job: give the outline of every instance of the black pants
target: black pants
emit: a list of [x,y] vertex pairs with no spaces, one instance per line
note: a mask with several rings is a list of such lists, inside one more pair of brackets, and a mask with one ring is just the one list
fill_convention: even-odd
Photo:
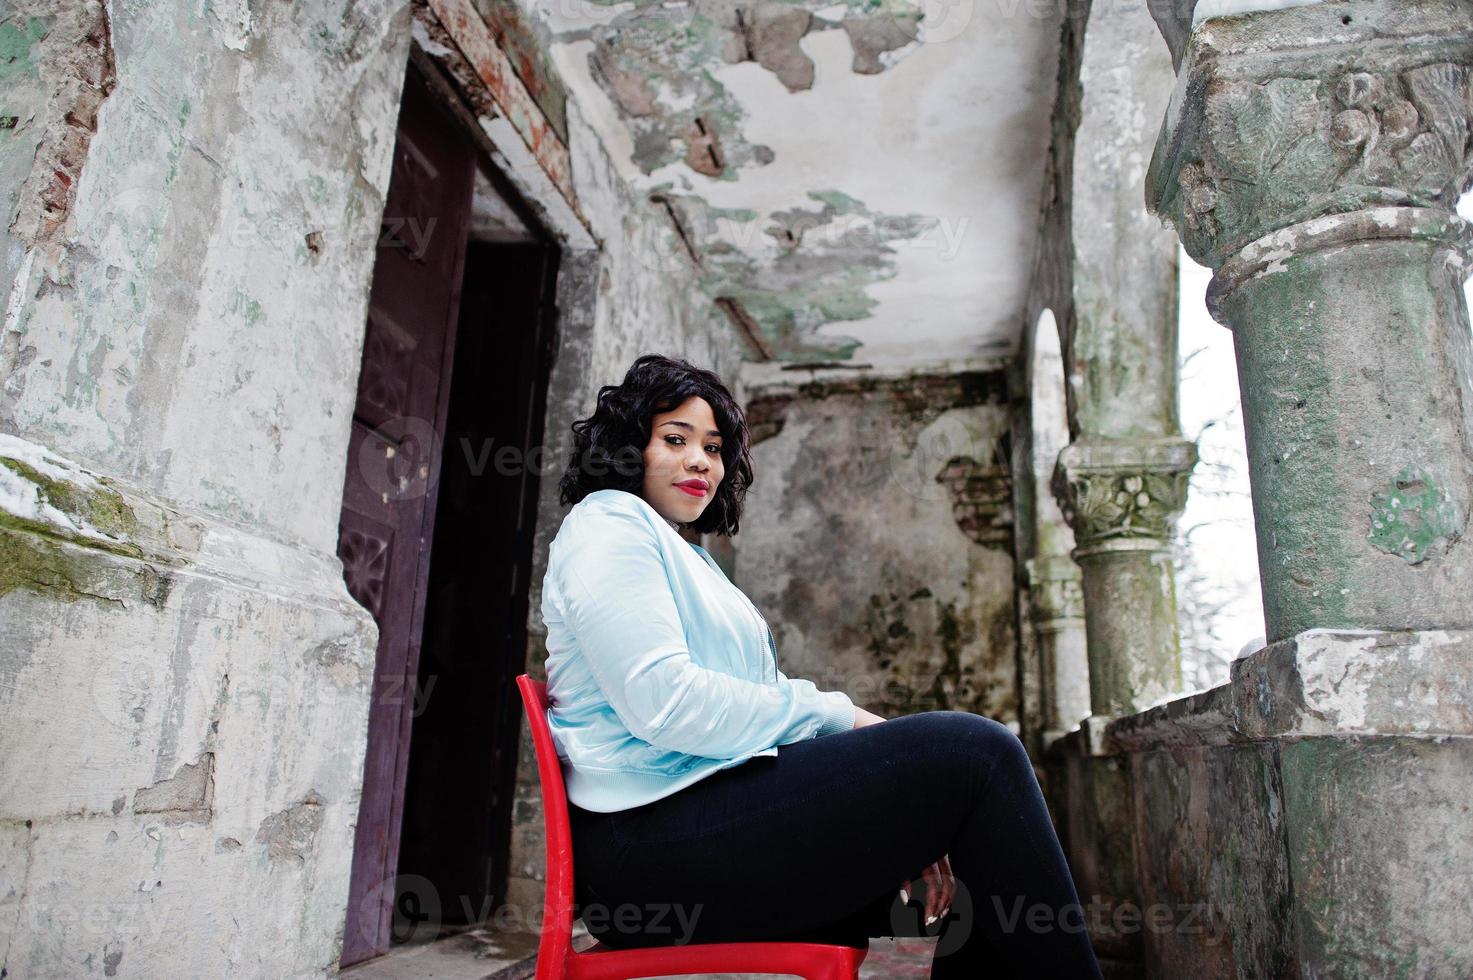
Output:
[[[588,931],[606,945],[622,948],[728,941],[805,940],[861,945],[867,937],[939,935],[932,966],[932,978],[1023,977],[1100,978],[1073,882],[1026,751],[1006,725],[959,711],[931,711],[780,747],[778,756],[751,759],[649,804],[605,815],[570,806],[575,858],[575,893]],[[919,872],[947,854],[958,883],[949,916],[928,929],[920,921],[924,894]],[[899,885],[915,876],[910,906],[900,904]]]

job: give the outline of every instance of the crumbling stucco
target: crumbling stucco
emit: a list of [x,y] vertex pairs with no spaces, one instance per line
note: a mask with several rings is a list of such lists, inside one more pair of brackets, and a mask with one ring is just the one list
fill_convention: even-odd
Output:
[[155,813],[185,820],[207,822],[212,816],[214,789],[214,754],[206,751],[197,762],[183,765],[170,777],[140,788],[134,794],[132,808],[134,813]]
[[7,89],[0,104],[0,122],[11,144],[34,147],[30,171],[18,191],[13,211],[8,208],[5,216],[11,236],[30,247],[53,240],[68,216],[97,125],[97,113],[117,82],[110,22],[105,4],[92,0],[62,4],[15,0],[0,21],[0,56],[6,61],[0,77]]
[[877,74],[884,70],[892,59],[884,57],[915,42],[922,14],[908,11],[891,14],[852,14],[844,18],[841,25],[848,36],[854,52],[852,70],[861,74]]
[[[811,191],[806,196],[810,203],[772,212],[763,225],[752,212],[713,209],[700,197],[664,193],[693,252],[700,258],[700,286],[712,300],[736,305],[760,334],[763,343],[781,359],[796,362],[850,359],[859,342],[821,327],[868,318],[877,304],[868,287],[897,275],[896,243],[913,240],[934,228],[936,220],[917,215],[877,215],[862,203],[837,190]],[[761,241],[753,240],[761,227]]]
[[875,12],[873,3],[855,0],[838,6],[818,3],[794,4],[762,0],[697,0],[688,4],[639,3],[585,32],[594,41],[589,60],[596,76],[634,129],[635,159],[646,174],[680,157],[679,151],[668,145],[669,140],[689,131],[697,120],[731,148],[730,156],[704,174],[731,179],[728,169],[771,162],[770,151],[746,143],[740,132],[747,114],[711,71],[716,65],[754,62],[771,73],[790,93],[812,89],[816,65],[799,43],[810,31],[842,29],[853,45],[853,71],[875,75],[899,60],[898,51],[915,44],[925,12],[907,4],[894,4]]
[[[114,12],[108,26],[114,81],[85,146],[85,162],[69,142],[65,153],[79,170],[65,214],[66,234],[49,246],[18,225],[3,261],[7,300],[0,344],[0,416],[5,431],[47,445],[66,432],[70,458],[168,497],[246,523],[264,522],[328,551],[338,504],[313,489],[341,483],[341,458],[325,450],[346,432],[357,361],[328,354],[360,332],[367,270],[359,244],[375,241],[393,138],[392,115],[402,69],[385,75],[379,66],[405,52],[407,20],[385,9],[286,8],[238,21],[221,8],[198,16],[189,8]],[[250,356],[268,353],[315,367],[298,378],[258,370]],[[0,172],[13,174],[16,157],[32,158],[37,142],[13,138],[0,145]],[[298,479],[290,493],[252,494],[252,480]],[[189,426],[216,420],[235,431],[229,440],[190,434]],[[64,76],[71,59],[98,49],[80,43],[67,57],[48,58]],[[309,429],[287,419],[293,410],[323,421]],[[277,29],[295,39],[291,47],[263,41]],[[31,107],[38,127],[51,109]],[[313,232],[321,243],[315,254],[306,245]],[[294,169],[278,165],[283,156],[300,162]],[[57,104],[58,125],[72,111]]]
[[1007,722],[1018,722],[1012,552],[989,534],[980,539],[967,501],[958,516],[954,479],[958,456],[988,462],[1006,458],[1002,375],[843,379],[753,390],[748,416],[758,431],[775,433],[754,445],[755,477],[736,544],[735,579],[769,620],[783,669],[828,688],[846,690],[855,701],[888,716],[940,709],[971,710]]
[[254,839],[256,843],[265,845],[269,857],[274,861],[292,860],[300,864],[305,862],[314,846],[324,818],[322,800],[314,791],[310,791],[305,798],[284,810],[270,815],[260,825]]
[[759,150],[742,138],[740,130],[744,114],[738,102],[707,69],[724,61],[755,60],[751,34],[745,26],[751,14],[724,0],[705,0],[672,8],[654,4],[636,8],[592,29],[590,67],[618,105],[630,127],[637,165],[647,174],[675,160],[686,159],[697,172],[731,180],[738,168],[761,163]]

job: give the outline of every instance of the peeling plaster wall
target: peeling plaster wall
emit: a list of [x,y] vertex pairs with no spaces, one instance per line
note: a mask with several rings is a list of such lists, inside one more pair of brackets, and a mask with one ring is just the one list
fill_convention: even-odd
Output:
[[[163,573],[167,598],[148,599],[130,560],[69,549],[90,574],[73,597],[16,589],[0,599],[0,673],[7,693],[0,711],[6,763],[0,767],[0,832],[12,845],[0,848],[0,959],[11,977],[85,977],[324,976],[335,966],[341,941],[362,765],[375,627],[351,600],[328,601],[342,579],[334,565],[320,561],[310,579],[276,579],[255,589],[220,581],[210,561]],[[274,557],[286,563],[302,560],[284,551]]]
[[[330,974],[340,953],[376,635],[371,618],[346,596],[334,548],[366,300],[411,26],[408,7],[387,4],[365,8],[119,9],[103,35],[111,88],[82,153],[68,135],[69,193],[40,199],[37,154],[81,97],[63,53],[100,18],[102,7],[82,7],[64,35],[46,16],[0,9],[8,86],[0,110],[0,184],[13,223],[0,267],[9,296],[0,359],[0,432],[16,434],[0,451],[0,617],[0,709],[8,763],[0,767],[0,960],[14,976],[301,976]],[[540,582],[547,546],[565,511],[555,500],[571,422],[644,351],[679,354],[735,380],[739,349],[730,324],[694,285],[697,267],[666,216],[627,185],[580,102],[538,86],[568,137],[576,199],[600,250],[566,250],[559,284],[557,348],[549,392],[528,670],[541,671]],[[528,912],[541,908],[541,822],[530,745],[522,746],[510,901]],[[207,936],[212,941],[178,947],[166,935]]]
[[[232,21],[221,7],[197,17],[187,8],[115,12],[109,35],[118,75],[78,172],[68,225],[39,246],[26,227],[13,227],[4,252],[8,297],[0,370],[0,428],[45,444],[63,444],[71,457],[169,498],[327,551],[335,547],[339,488],[356,372],[360,317],[392,142],[406,36],[394,2],[347,10],[321,6]],[[55,127],[49,114],[71,110],[54,97],[43,113],[29,113],[6,138],[6,168]],[[234,438],[202,438],[198,427],[207,419]],[[308,249],[306,235],[321,234],[321,252]],[[301,366],[292,372],[260,369],[284,363]]]
[[409,38],[408,9],[397,3],[248,6],[44,4],[0,2],[0,201],[6,209],[0,256],[5,311],[0,333],[0,861],[0,972],[13,977],[300,977],[332,974],[340,952],[376,638],[372,618],[348,597],[334,550],[367,294]]
[[820,688],[845,690],[858,703],[887,716],[942,709],[969,710],[1016,725],[1018,705],[1010,496],[1007,479],[1003,375],[997,371],[972,375],[814,383],[787,390],[769,388],[754,390],[748,416],[763,439],[753,448],[754,479],[735,546],[734,579],[768,619],[784,672],[814,680]]

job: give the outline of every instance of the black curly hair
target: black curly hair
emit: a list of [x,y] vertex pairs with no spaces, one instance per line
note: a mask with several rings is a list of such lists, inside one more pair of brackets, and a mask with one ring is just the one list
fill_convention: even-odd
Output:
[[722,436],[721,454],[725,471],[712,500],[697,519],[686,526],[697,532],[733,536],[738,530],[743,499],[754,478],[749,454],[750,431],[741,407],[717,375],[681,359],[647,353],[634,360],[621,384],[601,386],[592,416],[573,422],[574,446],[567,469],[559,483],[561,503],[575,504],[596,490],[613,488],[641,494],[644,476],[643,452],[649,442],[653,415],[673,409],[694,395],[703,398],[710,406]]

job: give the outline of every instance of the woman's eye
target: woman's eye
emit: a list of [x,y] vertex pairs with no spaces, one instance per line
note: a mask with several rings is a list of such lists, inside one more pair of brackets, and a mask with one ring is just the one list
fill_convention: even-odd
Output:
[[[685,441],[682,436],[674,435],[668,435],[663,438],[669,444],[675,446],[684,445]],[[721,446],[713,444],[709,444],[705,448],[708,452],[721,453]]]

